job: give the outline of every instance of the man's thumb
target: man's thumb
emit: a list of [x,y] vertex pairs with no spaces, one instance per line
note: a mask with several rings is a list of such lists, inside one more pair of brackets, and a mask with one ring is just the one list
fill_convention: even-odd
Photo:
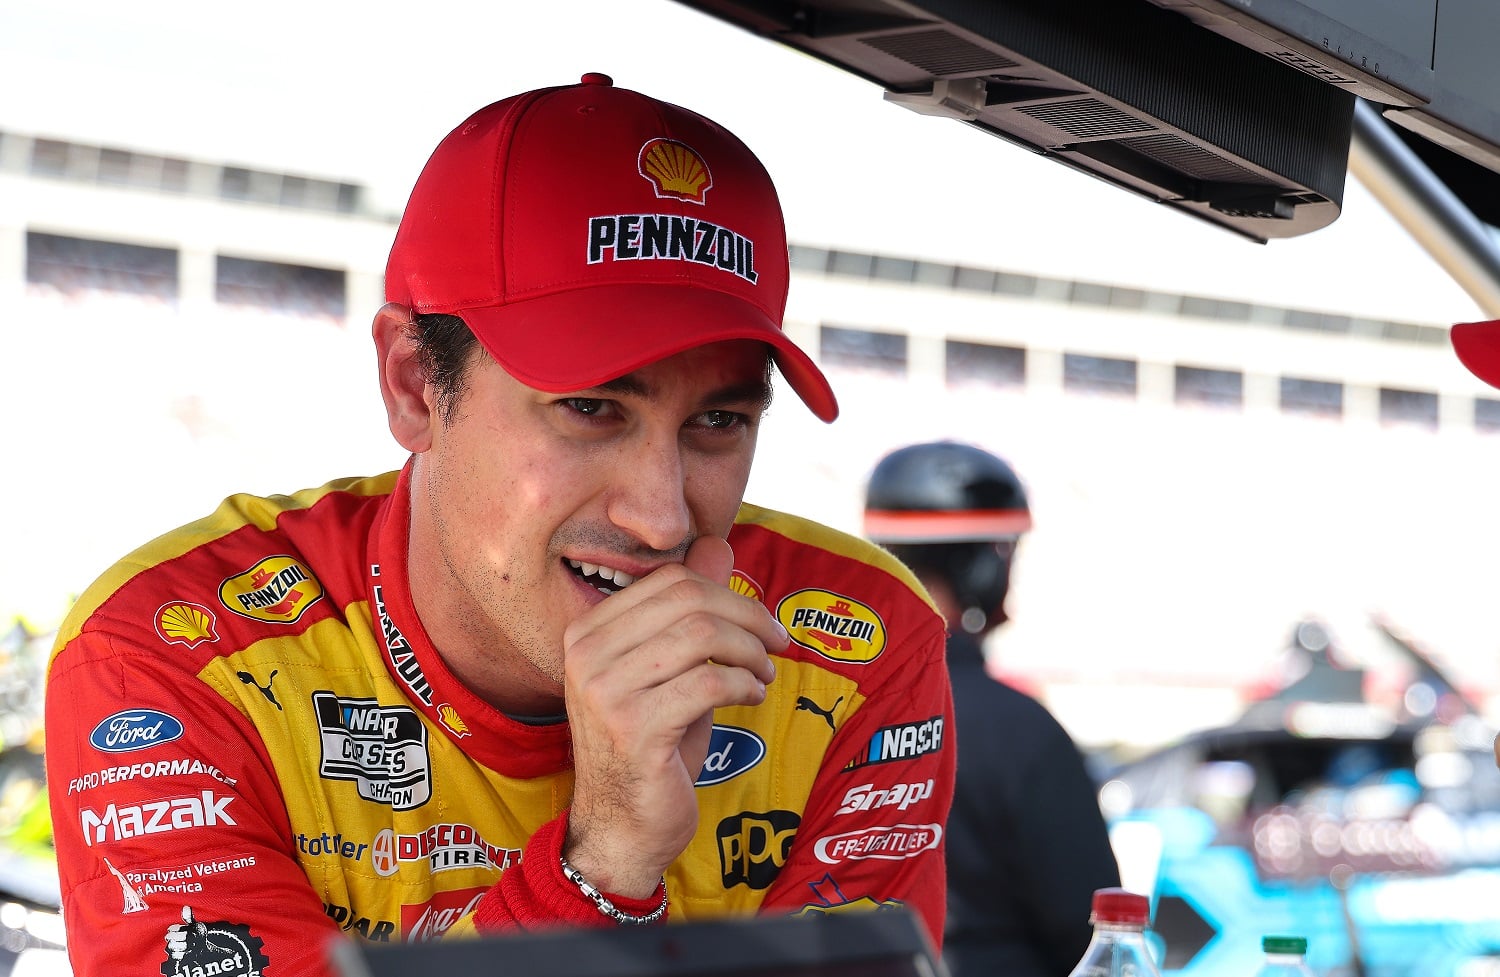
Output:
[[684,559],[684,565],[689,569],[717,583],[727,585],[733,568],[733,551],[727,541],[718,536],[699,536],[689,547]]

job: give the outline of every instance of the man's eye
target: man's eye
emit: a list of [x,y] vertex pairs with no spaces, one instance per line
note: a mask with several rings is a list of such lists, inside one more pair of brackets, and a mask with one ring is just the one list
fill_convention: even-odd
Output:
[[564,402],[568,407],[577,412],[585,415],[594,416],[603,412],[605,405],[605,401],[591,398],[567,398]]
[[735,412],[718,410],[705,412],[702,416],[705,426],[716,429],[727,429],[732,428],[745,420],[744,415]]

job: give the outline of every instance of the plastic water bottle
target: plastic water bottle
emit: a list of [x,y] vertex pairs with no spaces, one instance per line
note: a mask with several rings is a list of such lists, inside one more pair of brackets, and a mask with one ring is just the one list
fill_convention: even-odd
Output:
[[1305,958],[1307,947],[1307,940],[1302,937],[1278,936],[1265,936],[1262,940],[1262,947],[1265,957],[1261,968],[1256,973],[1256,977],[1315,977],[1314,972],[1306,965]]
[[1093,896],[1090,920],[1094,930],[1089,946],[1068,977],[1161,977],[1145,938],[1145,929],[1149,919],[1149,898],[1117,887],[1096,890]]

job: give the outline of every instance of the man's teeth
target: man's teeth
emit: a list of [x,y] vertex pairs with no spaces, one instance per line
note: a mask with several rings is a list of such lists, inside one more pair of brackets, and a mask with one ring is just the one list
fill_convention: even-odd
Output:
[[608,581],[612,581],[616,589],[622,589],[634,582],[636,578],[624,571],[606,566],[593,564],[570,559],[569,563],[573,568],[577,569],[585,576],[597,576]]

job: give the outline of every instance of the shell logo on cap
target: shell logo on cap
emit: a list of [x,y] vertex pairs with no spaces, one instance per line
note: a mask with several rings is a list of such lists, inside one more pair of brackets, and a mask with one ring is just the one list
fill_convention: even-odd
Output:
[[220,584],[219,595],[222,604],[234,613],[255,620],[272,623],[289,624],[296,622],[309,607],[324,595],[321,585],[301,561],[286,555],[277,555],[262,560],[242,573],[227,578]]
[[862,665],[872,661],[884,650],[887,638],[883,622],[879,615],[867,605],[848,597],[819,589],[804,589],[787,596],[777,606],[776,615],[794,642],[831,660]]
[[638,165],[640,174],[653,184],[657,197],[679,199],[700,204],[704,204],[707,191],[714,185],[706,162],[697,152],[685,144],[674,140],[658,137],[644,144],[639,152]]
[[219,637],[216,632],[216,618],[210,609],[196,603],[183,601],[165,603],[155,614],[155,628],[160,638],[168,644],[179,643],[191,649],[204,642],[216,642]]

